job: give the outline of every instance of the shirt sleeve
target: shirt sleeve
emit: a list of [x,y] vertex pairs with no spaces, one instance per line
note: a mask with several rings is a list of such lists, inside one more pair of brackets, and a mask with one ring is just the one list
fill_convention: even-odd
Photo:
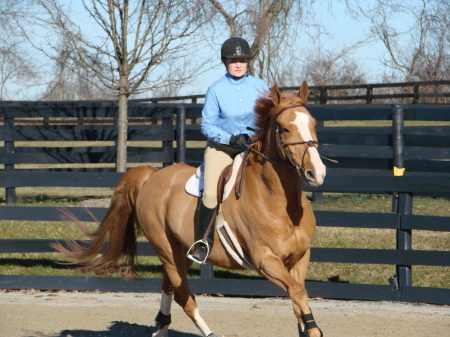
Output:
[[231,134],[218,127],[219,123],[220,115],[220,108],[217,96],[213,89],[210,87],[207,91],[205,98],[204,106],[202,112],[202,119],[201,130],[204,135],[208,138],[212,138],[215,142],[223,144],[229,144]]

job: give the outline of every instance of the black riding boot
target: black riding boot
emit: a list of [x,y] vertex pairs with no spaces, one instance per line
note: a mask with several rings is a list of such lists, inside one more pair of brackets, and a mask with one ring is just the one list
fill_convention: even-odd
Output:
[[[213,225],[206,239],[206,243],[203,241],[199,241],[196,249],[191,255],[192,259],[197,262],[201,263],[205,262],[212,248],[214,241],[214,233],[215,229],[214,225]],[[215,208],[211,209],[205,206],[201,200],[200,201],[198,212],[198,224],[197,222],[199,232],[202,238],[203,237],[215,212]]]

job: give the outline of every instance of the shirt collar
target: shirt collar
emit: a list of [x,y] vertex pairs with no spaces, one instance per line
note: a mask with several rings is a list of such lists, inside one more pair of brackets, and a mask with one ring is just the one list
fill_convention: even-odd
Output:
[[231,76],[229,73],[226,73],[225,77],[226,76],[230,84],[235,85],[241,85],[245,83],[246,83],[247,79],[249,75],[247,74],[246,74],[243,76],[238,78],[236,77]]

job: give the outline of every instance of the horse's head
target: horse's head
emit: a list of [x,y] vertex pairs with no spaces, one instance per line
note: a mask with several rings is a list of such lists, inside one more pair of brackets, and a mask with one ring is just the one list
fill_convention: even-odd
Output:
[[[284,162],[291,164],[297,171],[301,172],[307,184],[314,187],[322,185],[326,172],[326,168],[322,162],[317,149],[318,145],[317,136],[315,130],[316,121],[311,115],[306,108],[309,89],[307,82],[303,82],[298,94],[282,94],[276,85],[271,88],[271,99],[260,99],[257,103],[256,111],[258,116],[257,123],[260,132],[255,139],[260,141],[261,150],[267,153],[276,151],[278,157]],[[266,113],[261,112],[266,109]]]

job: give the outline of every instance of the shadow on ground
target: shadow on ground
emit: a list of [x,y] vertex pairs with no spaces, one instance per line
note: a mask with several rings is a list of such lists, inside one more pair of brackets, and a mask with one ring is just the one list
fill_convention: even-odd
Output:
[[[127,322],[116,321],[106,330],[99,331],[85,330],[65,330],[58,334],[47,334],[43,333],[39,334],[33,334],[34,337],[103,337],[107,336],[118,337],[125,337],[129,336],[136,337],[146,337],[150,336],[158,330],[155,327],[129,323]],[[169,333],[171,337],[198,337],[199,335],[195,334],[180,332],[175,330],[169,329]]]

